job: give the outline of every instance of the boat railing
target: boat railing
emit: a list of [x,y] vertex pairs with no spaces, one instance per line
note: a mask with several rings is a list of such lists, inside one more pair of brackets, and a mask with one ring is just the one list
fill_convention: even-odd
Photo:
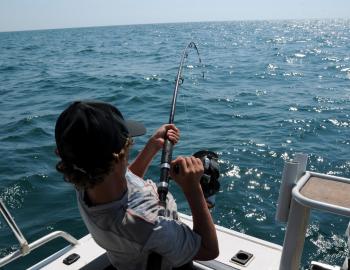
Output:
[[0,198],[0,211],[4,218],[7,223],[17,239],[20,247],[19,250],[15,251],[0,259],[0,267],[4,266],[12,261],[17,259],[28,254],[35,249],[57,238],[63,238],[72,245],[78,245],[78,240],[68,233],[63,231],[55,231],[44,236],[33,242],[28,244],[27,240],[26,240],[21,231],[18,227],[10,213],[3,202]]
[[[296,154],[294,160],[285,162],[280,190],[276,215],[276,220],[287,224],[279,270],[294,270],[299,269],[300,261],[303,249],[311,209],[316,209],[320,211],[324,211],[343,216],[350,217],[350,201],[349,197],[350,191],[350,179],[336,176],[312,172],[306,170],[308,157],[304,154]],[[332,268],[316,268],[319,269],[334,269]]]

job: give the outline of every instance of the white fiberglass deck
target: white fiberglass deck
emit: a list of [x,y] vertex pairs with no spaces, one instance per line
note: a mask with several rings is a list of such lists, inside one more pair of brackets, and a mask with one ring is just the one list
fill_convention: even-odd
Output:
[[[234,269],[261,270],[278,270],[282,247],[278,245],[252,237],[218,226],[216,226],[218,236],[220,252],[219,257],[215,260],[207,262],[195,262],[194,264],[197,269],[234,270]],[[30,270],[42,269],[49,270],[82,269],[86,270],[95,269],[104,269],[109,266],[109,263],[104,250],[96,244],[89,234],[79,240],[79,244],[75,246],[69,246],[65,248],[30,268]],[[244,266],[231,262],[231,258],[240,250],[253,254],[253,258]],[[77,253],[81,257],[75,262],[68,266],[63,263],[63,259],[73,253]],[[186,215],[181,214],[180,217],[183,222],[192,227],[191,217]]]

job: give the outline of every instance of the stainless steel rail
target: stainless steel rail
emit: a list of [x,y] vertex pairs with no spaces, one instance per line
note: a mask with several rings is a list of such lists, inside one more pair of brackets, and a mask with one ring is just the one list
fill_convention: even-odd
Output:
[[69,234],[63,231],[56,231],[46,235],[39,239],[29,244],[18,227],[13,218],[10,214],[2,200],[0,198],[0,211],[4,218],[7,223],[17,239],[20,245],[20,249],[0,259],[0,267],[1,267],[20,257],[24,256],[28,254],[33,250],[45,244],[50,241],[60,237],[64,239],[72,245],[78,245],[78,240]]

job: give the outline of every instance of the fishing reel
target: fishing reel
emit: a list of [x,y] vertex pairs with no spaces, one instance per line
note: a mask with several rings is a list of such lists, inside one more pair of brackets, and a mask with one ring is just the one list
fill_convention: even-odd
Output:
[[220,190],[220,184],[219,180],[220,174],[218,162],[218,155],[211,151],[206,150],[202,150],[193,154],[194,157],[198,158],[202,161],[204,169],[204,173],[200,180],[200,182],[203,192],[205,198],[209,209],[213,208],[215,205],[215,194]]

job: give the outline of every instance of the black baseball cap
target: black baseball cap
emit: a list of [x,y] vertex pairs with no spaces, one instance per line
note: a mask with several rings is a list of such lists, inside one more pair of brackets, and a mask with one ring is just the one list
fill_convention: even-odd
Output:
[[112,105],[107,103],[96,101],[76,101],[70,105],[67,109],[63,111],[56,122],[55,131],[55,136],[57,148],[59,155],[65,163],[74,165],[87,171],[98,167],[113,159],[113,153],[119,153],[124,146],[128,137],[133,137],[145,134],[146,130],[143,124],[132,120],[125,120],[120,111]]

